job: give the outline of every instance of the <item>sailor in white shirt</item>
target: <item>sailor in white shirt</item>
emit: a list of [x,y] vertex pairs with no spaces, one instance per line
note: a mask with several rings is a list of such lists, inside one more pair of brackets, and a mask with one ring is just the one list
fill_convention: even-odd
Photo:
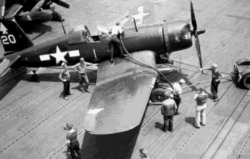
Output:
[[121,24],[120,26],[120,22],[117,22],[116,25],[111,28],[110,33],[111,37],[109,43],[109,49],[111,57],[111,63],[113,63],[114,53],[114,47],[116,47],[119,51],[121,56],[124,57],[123,49],[121,44],[120,39],[121,34],[123,34],[123,30]]
[[180,96],[181,93],[182,95],[182,87],[185,83],[185,80],[184,79],[180,79],[179,81],[174,83],[173,86],[173,90],[174,88],[173,92],[174,98],[172,99],[174,99],[177,106],[176,115],[177,115],[181,114],[179,112],[179,106],[182,100]]

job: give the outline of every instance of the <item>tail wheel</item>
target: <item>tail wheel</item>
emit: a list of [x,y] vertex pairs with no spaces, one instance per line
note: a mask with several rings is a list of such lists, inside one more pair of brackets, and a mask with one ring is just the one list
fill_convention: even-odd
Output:
[[249,73],[245,75],[244,76],[242,80],[243,86],[248,89],[250,89],[250,73]]
[[161,88],[158,88],[154,89],[151,93],[150,100],[153,102],[163,102],[167,97],[165,95],[165,89]]

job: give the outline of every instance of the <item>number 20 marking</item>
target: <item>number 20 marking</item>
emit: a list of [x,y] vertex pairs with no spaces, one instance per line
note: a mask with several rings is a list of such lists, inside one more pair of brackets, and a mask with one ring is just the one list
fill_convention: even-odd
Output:
[[5,35],[1,36],[2,43],[5,45],[14,44],[16,43],[16,39],[15,38],[12,34],[7,34],[9,35]]

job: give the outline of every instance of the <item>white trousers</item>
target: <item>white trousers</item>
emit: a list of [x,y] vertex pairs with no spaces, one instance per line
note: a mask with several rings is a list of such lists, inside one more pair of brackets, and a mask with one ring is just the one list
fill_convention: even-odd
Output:
[[200,123],[204,125],[205,125],[206,121],[206,111],[205,110],[207,106],[206,105],[205,103],[204,105],[200,106],[202,105],[197,105],[196,108],[196,124],[195,122],[196,127],[200,127]]

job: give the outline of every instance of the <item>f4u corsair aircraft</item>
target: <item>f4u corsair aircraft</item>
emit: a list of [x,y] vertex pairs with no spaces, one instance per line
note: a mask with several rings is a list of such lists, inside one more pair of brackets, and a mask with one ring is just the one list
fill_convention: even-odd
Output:
[[[1,19],[0,21],[6,29],[2,30],[1,39],[6,53],[0,64],[0,74],[10,67],[17,67],[21,66],[30,67],[43,67],[60,66],[63,61],[72,66],[78,62],[80,57],[84,57],[86,61],[100,63],[97,75],[97,81],[96,86],[91,98],[86,116],[86,129],[95,134],[111,134],[125,131],[133,128],[139,124],[141,120],[156,79],[158,73],[154,70],[150,68],[156,68],[156,57],[163,54],[185,49],[192,46],[192,36],[196,37],[196,44],[201,66],[202,64],[200,53],[198,35],[205,32],[205,30],[197,30],[197,26],[192,3],[191,4],[191,18],[193,29],[191,30],[189,22],[183,21],[179,21],[168,23],[164,23],[124,29],[124,35],[122,39],[125,48],[131,55],[125,58],[116,58],[113,65],[109,62],[110,56],[108,49],[108,44],[109,40],[99,35],[91,35],[86,26],[78,27],[64,36],[48,42],[43,43],[39,45],[34,45],[17,24],[17,23],[10,19]],[[115,53],[116,57],[120,55]]]

